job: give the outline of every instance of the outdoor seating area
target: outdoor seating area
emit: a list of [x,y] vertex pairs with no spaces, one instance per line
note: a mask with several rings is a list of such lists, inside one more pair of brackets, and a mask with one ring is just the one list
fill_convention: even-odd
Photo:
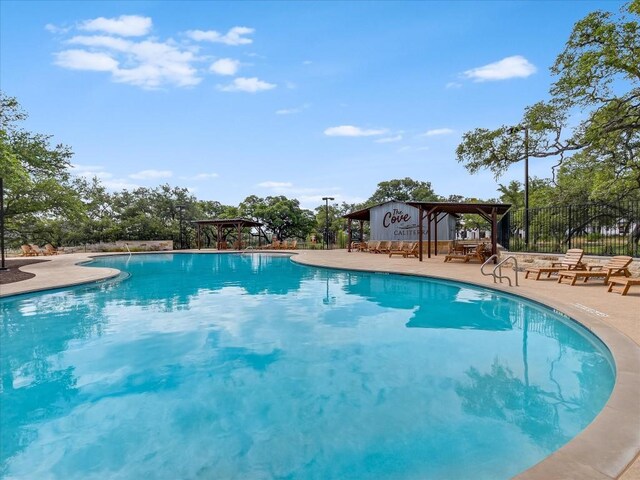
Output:
[[297,249],[297,245],[298,241],[297,240],[287,241],[288,240],[281,241],[277,240],[273,240],[271,244],[268,244],[262,247],[262,249],[271,250],[293,250]]
[[614,256],[604,265],[597,265],[589,266],[584,270],[563,270],[558,273],[558,283],[562,283],[566,279],[571,286],[576,285],[577,280],[581,278],[585,284],[589,279],[603,279],[604,284],[608,284],[610,278],[619,276],[630,277],[631,274],[628,268],[634,258],[627,256]]
[[20,256],[43,256],[56,255],[60,253],[58,249],[48,242],[42,249],[37,244],[23,244],[21,247],[21,251]]
[[472,261],[478,261],[482,263],[489,257],[488,253],[489,251],[484,243],[479,243],[477,244],[462,244],[454,245],[450,253],[445,256],[444,262],[450,262],[453,260],[461,260],[465,263]]
[[586,270],[586,265],[581,261],[584,254],[583,249],[569,249],[563,258],[556,262],[552,262],[551,267],[533,267],[526,270],[525,278],[529,278],[529,274],[535,274],[535,280],[539,280],[542,274],[547,274],[547,278],[550,278],[552,274],[557,274],[561,271],[570,270]]

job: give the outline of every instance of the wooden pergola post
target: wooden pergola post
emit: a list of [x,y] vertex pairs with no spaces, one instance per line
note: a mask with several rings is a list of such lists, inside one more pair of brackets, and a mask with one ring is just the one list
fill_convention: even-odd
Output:
[[197,225],[197,240],[198,250],[202,249],[201,248],[201,225],[199,222]]
[[[497,255],[497,209],[494,207],[491,212],[491,231],[492,251],[492,255]],[[494,264],[498,260],[494,258]]]
[[352,221],[349,217],[348,222],[348,252],[351,252],[352,236]]
[[364,222],[365,221],[361,220],[359,222],[360,229],[359,234],[359,241],[362,242],[363,242],[364,238],[363,232]]

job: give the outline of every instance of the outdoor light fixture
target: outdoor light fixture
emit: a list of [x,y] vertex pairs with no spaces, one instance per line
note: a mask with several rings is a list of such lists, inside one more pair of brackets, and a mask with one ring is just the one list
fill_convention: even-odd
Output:
[[524,169],[524,239],[525,247],[529,247],[529,175],[528,171],[529,149],[529,127],[521,125],[507,129],[509,134],[513,134],[524,129],[524,143],[525,155],[524,162],[525,160]]
[[179,211],[180,212],[179,223],[179,229],[180,247],[181,251],[184,247],[183,238],[184,237],[183,232],[183,212],[186,207],[186,205],[176,205],[176,207]]
[[328,204],[329,200],[333,201],[335,197],[324,197],[322,198],[326,203],[325,212],[326,216],[325,221],[325,245],[326,245],[325,249],[329,250],[329,229],[328,208]]

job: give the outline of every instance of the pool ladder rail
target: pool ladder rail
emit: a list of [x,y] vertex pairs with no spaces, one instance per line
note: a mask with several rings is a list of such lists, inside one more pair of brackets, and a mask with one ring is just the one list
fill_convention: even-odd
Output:
[[481,265],[481,273],[486,276],[493,276],[494,284],[498,279],[502,284],[504,279],[508,280],[509,286],[513,286],[510,277],[502,274],[502,268],[503,264],[509,260],[513,260],[515,265],[514,269],[515,273],[515,286],[519,286],[518,281],[518,265],[516,256],[510,255],[502,260],[493,268],[492,272],[488,273],[484,272],[484,267],[488,264],[493,260],[499,258],[497,254],[493,254]]

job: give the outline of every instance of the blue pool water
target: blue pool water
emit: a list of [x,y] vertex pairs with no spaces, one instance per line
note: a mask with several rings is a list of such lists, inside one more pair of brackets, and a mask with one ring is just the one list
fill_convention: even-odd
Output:
[[506,479],[537,463],[581,431],[603,407],[613,387],[615,373],[609,353],[598,340],[566,318],[536,304],[490,290],[422,278],[310,268],[275,255],[166,255],[100,258],[94,264],[129,271],[129,279],[1,300],[0,473],[7,478],[32,479],[383,479]]

